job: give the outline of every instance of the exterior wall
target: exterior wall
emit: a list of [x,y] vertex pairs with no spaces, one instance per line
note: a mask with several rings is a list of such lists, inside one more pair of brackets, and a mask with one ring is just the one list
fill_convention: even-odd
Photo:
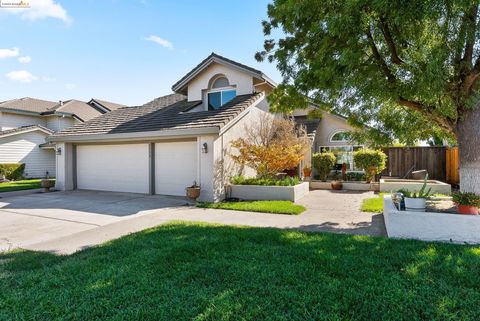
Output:
[[[215,161],[215,143],[218,139],[218,135],[213,136],[200,136],[197,138],[198,164],[197,163],[198,168],[197,175],[198,175],[197,182],[201,187],[201,193],[198,201],[215,201],[215,195],[223,193],[221,182],[222,180],[222,174],[221,157],[217,157]],[[208,152],[204,154],[201,150],[204,143],[207,143]]]
[[343,119],[340,117],[324,112],[322,119],[318,128],[316,134],[314,141],[314,152],[318,151],[318,147],[323,146],[336,146],[349,145],[348,143],[342,142],[330,142],[331,137],[338,131],[350,131],[354,128],[348,124],[347,120]]
[[43,149],[39,148],[40,144],[45,143],[46,134],[39,131],[32,131],[21,134],[8,136],[0,138],[0,163],[25,163],[25,177],[30,178],[38,178],[46,176],[47,170],[50,177],[55,176],[55,154],[53,149]]
[[231,146],[231,142],[241,137],[245,137],[246,126],[254,123],[260,119],[264,115],[269,115],[273,118],[273,115],[266,113],[263,109],[268,109],[268,104],[265,99],[256,106],[261,108],[253,107],[249,108],[247,113],[234,124],[219,136],[214,142],[214,153],[213,157],[214,169],[213,171],[215,174],[213,178],[214,188],[214,200],[217,201],[224,199],[226,192],[225,187],[229,184],[230,178],[236,175],[255,176],[256,172],[252,168],[246,167],[241,168],[233,161],[230,155],[235,152]]
[[39,125],[46,126],[46,121],[38,116],[34,116],[24,115],[2,112],[0,115],[0,131],[2,131],[30,125]]
[[249,94],[253,93],[253,77],[245,73],[241,72],[217,63],[211,65],[192,80],[188,85],[188,101],[194,101],[203,100],[203,91],[209,87],[209,82],[213,76],[220,74],[225,75],[229,81],[230,85],[236,86],[237,95]]
[[72,126],[79,122],[72,117],[51,116],[46,118],[46,127],[54,131],[59,131]]
[[67,190],[73,190],[74,186],[73,180],[74,164],[74,160],[73,145],[69,143],[57,143],[55,148],[61,150],[60,154],[56,154],[56,182],[55,189],[66,191]]

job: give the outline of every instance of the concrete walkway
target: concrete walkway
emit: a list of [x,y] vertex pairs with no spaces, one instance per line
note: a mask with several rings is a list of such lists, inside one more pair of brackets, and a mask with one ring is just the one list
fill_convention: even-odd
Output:
[[31,250],[49,251],[58,254],[68,254],[132,233],[172,221],[189,221],[242,225],[258,227],[293,228],[308,231],[320,231],[366,235],[379,236],[385,236],[385,229],[382,215],[365,213],[359,211],[360,202],[365,198],[374,196],[370,191],[361,193],[355,192],[314,190],[299,202],[309,209],[299,216],[206,209],[201,209],[189,206],[160,209],[108,224],[91,229],[87,229],[74,234],[24,246],[23,248]]

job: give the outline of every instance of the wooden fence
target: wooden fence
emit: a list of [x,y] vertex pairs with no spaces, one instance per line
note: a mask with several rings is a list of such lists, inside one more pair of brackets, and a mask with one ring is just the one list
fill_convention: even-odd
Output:
[[411,171],[422,170],[427,170],[429,174],[429,179],[444,181],[446,181],[447,177],[446,171],[447,165],[447,158],[446,147],[389,147],[387,148],[382,148],[388,157],[386,169],[381,174],[385,175],[403,178],[403,177],[410,178],[409,174]]
[[454,185],[459,185],[460,181],[459,174],[459,154],[458,147],[453,147],[455,148],[447,148],[446,151],[446,181],[451,184]]

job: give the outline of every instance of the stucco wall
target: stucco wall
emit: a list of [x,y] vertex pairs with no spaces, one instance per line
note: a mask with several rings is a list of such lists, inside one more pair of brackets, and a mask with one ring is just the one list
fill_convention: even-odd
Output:
[[203,90],[208,89],[209,82],[213,76],[220,74],[225,75],[231,85],[236,87],[237,95],[249,94],[253,92],[253,78],[247,74],[233,69],[226,66],[214,63],[207,68],[194,78],[188,85],[188,101],[194,101],[203,100]]
[[51,149],[40,149],[39,145],[46,142],[45,141],[46,134],[39,131],[33,131],[21,134],[8,136],[0,138],[0,163],[25,163],[25,170],[24,175],[28,178],[36,178],[45,177],[47,170],[50,177],[55,176],[55,152]]
[[46,126],[46,121],[40,117],[36,116],[22,115],[4,112],[0,112],[0,129],[2,131],[30,125],[34,125],[38,124],[39,125]]
[[317,152],[320,146],[335,146],[348,145],[348,143],[342,142],[330,142],[331,137],[338,131],[350,131],[354,128],[348,124],[347,120],[337,116],[324,112],[318,128],[316,134],[313,147],[315,152]]
[[249,108],[247,113],[243,114],[241,118],[237,118],[237,122],[233,124],[214,141],[214,172],[216,175],[214,178],[214,198],[216,201],[225,198],[225,186],[229,184],[230,178],[236,175],[244,175],[248,177],[255,176],[256,172],[252,168],[246,167],[241,167],[233,161],[231,155],[235,153],[235,149],[231,147],[231,142],[241,137],[244,137],[249,124],[252,124],[260,120],[263,115],[267,115],[267,117],[274,117],[261,109],[268,109],[268,104],[265,98],[258,103],[257,107],[253,107]]

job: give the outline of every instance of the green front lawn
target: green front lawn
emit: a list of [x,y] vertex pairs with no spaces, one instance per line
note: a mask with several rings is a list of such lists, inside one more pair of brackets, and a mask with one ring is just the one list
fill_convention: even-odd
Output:
[[24,180],[8,182],[0,183],[0,193],[2,192],[6,192],[22,190],[34,189],[41,188],[40,183],[41,179],[31,179],[27,180]]
[[297,215],[305,211],[306,209],[304,206],[296,204],[290,201],[244,201],[240,202],[229,202],[207,203],[199,203],[197,206],[201,208],[221,209],[232,210],[245,211],[260,212],[278,214],[282,214]]
[[19,252],[0,255],[0,320],[311,320],[480,320],[480,293],[479,289],[480,247],[406,241],[323,233],[310,233],[288,230],[174,223],[130,235],[97,248],[89,249],[70,256],[56,256],[47,253]]
[[377,196],[372,198],[367,198],[362,201],[361,207],[361,211],[366,212],[380,213],[383,212],[383,197],[386,193],[381,193]]

